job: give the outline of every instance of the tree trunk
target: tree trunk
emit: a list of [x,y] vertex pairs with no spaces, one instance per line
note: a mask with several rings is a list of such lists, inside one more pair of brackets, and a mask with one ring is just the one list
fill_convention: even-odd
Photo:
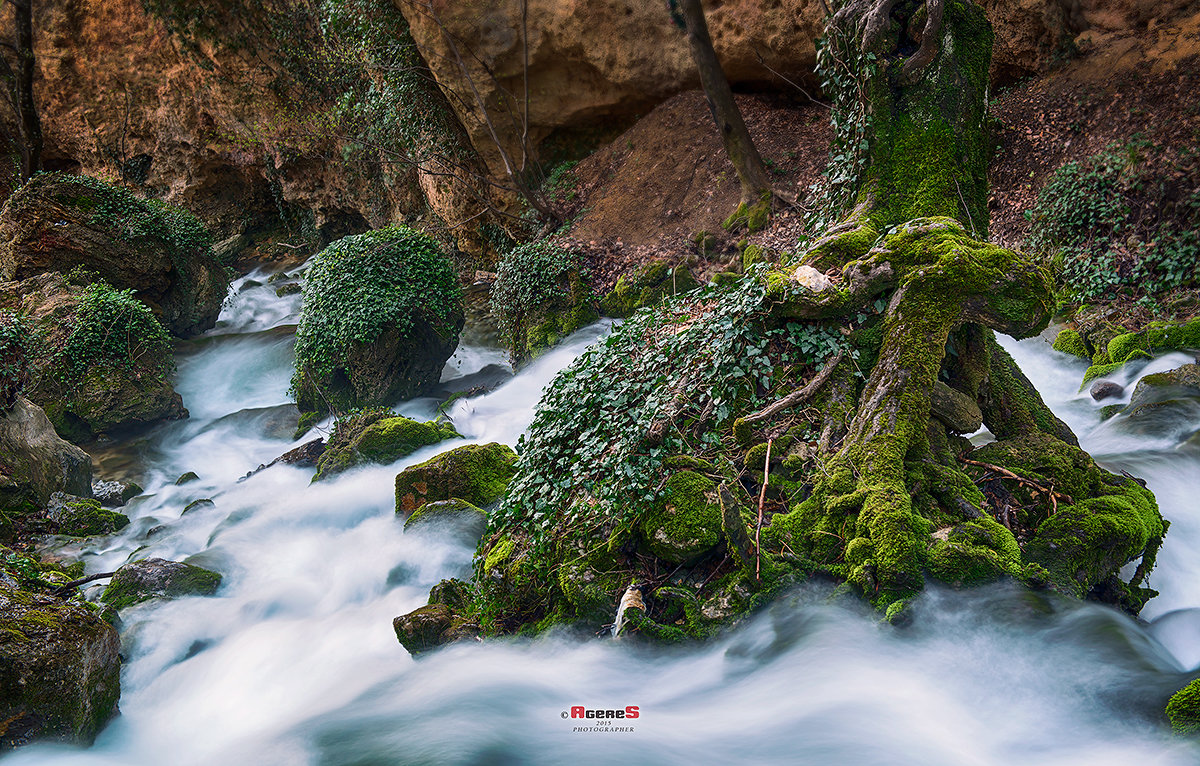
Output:
[[733,94],[713,47],[700,0],[678,0],[685,23],[690,48],[700,76],[701,82],[712,116],[720,134],[728,157],[735,169],[741,186],[741,203],[749,208],[760,203],[771,194],[771,186],[767,170],[751,138],[742,116],[734,100]]
[[21,141],[21,174],[24,179],[41,170],[43,141],[41,126],[34,100],[34,72],[36,63],[34,51],[34,35],[32,21],[32,0],[8,0],[14,7],[17,32],[16,108]]

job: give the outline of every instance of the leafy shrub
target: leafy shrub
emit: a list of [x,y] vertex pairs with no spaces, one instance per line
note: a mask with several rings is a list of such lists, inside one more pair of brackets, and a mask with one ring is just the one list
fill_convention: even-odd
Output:
[[1181,167],[1181,161],[1167,156],[1163,149],[1138,139],[1125,144],[1114,144],[1083,161],[1067,163],[1056,171],[1039,194],[1036,205],[1025,215],[1033,222],[1028,247],[1052,261],[1061,270],[1064,287],[1073,298],[1084,301],[1109,300],[1122,296],[1148,296],[1196,282],[1200,237],[1195,228],[1200,221],[1200,191],[1175,201],[1167,176],[1194,173],[1197,169]]
[[304,288],[304,308],[296,336],[297,374],[292,383],[296,387],[302,369],[327,377],[339,368],[352,344],[373,342],[385,328],[394,327],[402,334],[412,328],[416,317],[424,318],[439,334],[448,335],[456,332],[456,318],[462,311],[462,289],[447,257],[432,238],[401,225],[339,239],[314,257]]
[[25,383],[31,346],[31,329],[28,323],[22,316],[7,310],[0,310],[0,414],[6,412],[22,389]]
[[511,338],[520,332],[527,314],[552,303],[570,299],[569,274],[579,270],[581,258],[578,253],[566,250],[542,239],[517,246],[499,263],[494,284],[491,289],[491,308],[505,337]]
[[[713,286],[668,300],[657,309],[640,311],[556,376],[545,393],[526,437],[522,437],[520,469],[499,509],[488,517],[492,529],[524,530],[539,544],[549,544],[555,530],[574,525],[598,526],[631,523],[661,500],[664,461],[671,455],[683,454],[717,460],[727,451],[724,442],[734,417],[775,396],[789,376],[776,376],[794,366],[815,363],[844,347],[845,340],[835,329],[815,324],[790,323],[784,328],[763,330],[768,311],[765,267],[757,266],[743,279],[727,287]],[[672,425],[662,429],[662,417],[669,417]]]
[[87,286],[82,292],[74,324],[60,352],[59,378],[69,384],[78,384],[91,366],[99,363],[126,370],[143,365],[164,376],[171,368],[171,342],[168,334],[147,306],[135,298],[133,290],[117,290],[105,282],[97,281]]

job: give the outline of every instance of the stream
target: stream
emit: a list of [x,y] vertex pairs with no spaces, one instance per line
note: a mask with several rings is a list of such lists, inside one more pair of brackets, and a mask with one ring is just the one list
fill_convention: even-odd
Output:
[[[100,474],[135,477],[147,492],[123,509],[133,521],[120,535],[61,546],[86,562],[88,572],[111,571],[134,556],[192,561],[225,574],[217,597],[146,603],[124,611],[121,713],[88,749],[36,744],[7,755],[5,763],[48,765],[328,764],[335,765],[785,762],[791,764],[1047,764],[1196,764],[1200,747],[1172,737],[1160,719],[1163,704],[1200,665],[1200,454],[1174,450],[1174,440],[1127,435],[1112,421],[1100,424],[1099,405],[1076,390],[1086,364],[1053,351],[1043,338],[1004,344],[1097,460],[1148,480],[1172,526],[1149,584],[1162,593],[1145,608],[1145,625],[1107,608],[1003,584],[962,592],[932,588],[918,599],[913,628],[894,630],[860,603],[829,603],[822,588],[802,587],[718,640],[686,648],[664,649],[558,635],[452,646],[415,661],[398,645],[391,619],[424,604],[430,587],[445,577],[469,575],[472,550],[429,533],[405,533],[394,512],[393,477],[402,468],[462,443],[500,441],[514,446],[552,376],[610,329],[607,322],[584,329],[485,396],[456,402],[448,412],[465,439],[424,449],[397,464],[359,469],[310,486],[311,470],[277,465],[238,481],[292,447],[288,387],[299,296],[278,298],[262,273],[236,280],[218,326],[179,352],[177,387],[192,415],[99,456]],[[448,381],[504,362],[505,353],[468,334],[442,376]],[[582,731],[564,713],[575,704],[595,708],[639,707],[640,717]],[[1128,370],[1129,379],[1192,360],[1178,353]],[[400,413],[425,420],[434,416],[436,399],[417,399],[398,406]],[[173,482],[188,470],[201,478],[180,487]]]

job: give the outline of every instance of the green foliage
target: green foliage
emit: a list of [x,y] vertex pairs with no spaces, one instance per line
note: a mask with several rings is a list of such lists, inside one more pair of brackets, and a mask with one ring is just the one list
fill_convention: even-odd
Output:
[[373,342],[385,328],[394,328],[403,333],[411,329],[416,316],[428,321],[437,333],[448,336],[456,332],[455,318],[462,310],[462,289],[448,259],[432,238],[401,225],[343,238],[324,249],[313,259],[304,288],[304,309],[296,336],[297,377],[304,368],[323,376],[330,375],[343,364],[346,352],[354,345]]
[[132,290],[117,290],[100,280],[88,286],[82,292],[74,324],[58,356],[57,372],[61,382],[77,386],[92,365],[106,365],[122,369],[130,369],[146,364],[157,374],[164,375],[169,371],[171,363],[171,341],[166,331],[146,306],[135,298]]
[[1166,712],[1175,733],[1183,735],[1194,735],[1200,731],[1200,679],[1196,679],[1172,696],[1166,707]]
[[0,414],[5,413],[25,385],[29,357],[32,351],[31,335],[32,329],[24,317],[8,310],[0,309]]
[[569,274],[580,269],[581,256],[577,252],[564,249],[545,240],[537,240],[517,246],[499,263],[490,296],[491,308],[505,337],[513,337],[520,332],[527,315],[551,303],[570,300]]
[[[520,469],[499,509],[490,516],[491,530],[520,530],[532,537],[534,546],[548,546],[556,530],[572,527],[631,526],[641,515],[662,503],[663,460],[674,454],[724,453],[722,429],[773,391],[788,368],[820,361],[844,343],[839,333],[823,326],[792,323],[782,328],[765,328],[769,302],[765,268],[755,267],[746,278],[727,287],[711,287],[669,300],[657,309],[640,311],[557,376],[543,397],[527,436],[522,439]],[[664,412],[674,425],[662,429]],[[661,438],[647,437],[657,430]]]
[[59,180],[72,184],[79,194],[71,199],[60,199],[55,201],[91,213],[91,223],[118,233],[120,239],[142,239],[155,240],[166,245],[176,266],[183,266],[182,261],[192,258],[199,252],[208,253],[213,241],[212,235],[203,222],[186,210],[158,200],[139,198],[126,189],[86,176],[60,174]]
[[1173,202],[1162,169],[1182,161],[1166,157],[1162,149],[1137,138],[1125,144],[1113,144],[1084,160],[1065,164],[1052,175],[1027,216],[1033,222],[1028,247],[1053,262],[1062,270],[1062,280],[1070,296],[1081,301],[1110,300],[1119,297],[1151,296],[1169,289],[1196,284],[1200,260],[1200,189]]

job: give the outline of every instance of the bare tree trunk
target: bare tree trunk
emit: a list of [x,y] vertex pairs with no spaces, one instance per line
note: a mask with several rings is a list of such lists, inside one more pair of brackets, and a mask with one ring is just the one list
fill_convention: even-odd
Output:
[[741,186],[741,201],[749,206],[760,202],[764,196],[771,193],[771,186],[767,170],[750,136],[742,116],[734,100],[732,91],[714,50],[700,0],[678,0],[685,23],[690,48],[699,73],[710,111],[720,133],[728,157],[735,169]]
[[34,102],[33,91],[35,61],[32,19],[32,0],[8,0],[15,10],[17,33],[17,62],[15,103],[21,140],[21,173],[23,178],[28,178],[41,169],[43,141],[41,126]]

